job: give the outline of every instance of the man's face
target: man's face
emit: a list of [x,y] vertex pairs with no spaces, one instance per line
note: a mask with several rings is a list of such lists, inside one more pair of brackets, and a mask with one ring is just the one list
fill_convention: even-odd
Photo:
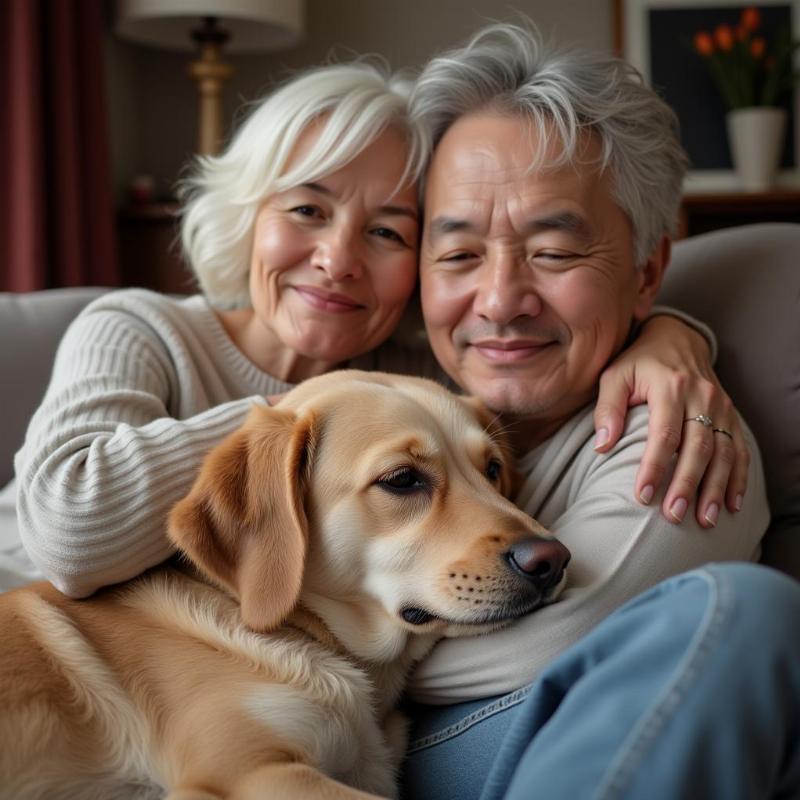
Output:
[[464,390],[481,398],[492,410],[537,419],[549,433],[593,397],[601,370],[624,343],[633,318],[643,318],[652,303],[661,271],[649,262],[641,271],[634,268],[631,224],[611,198],[608,175],[601,175],[593,164],[599,144],[587,135],[582,165],[531,171],[538,142],[533,129],[520,119],[486,112],[464,117],[449,129],[435,152],[428,176],[421,258],[421,286],[423,310],[431,345],[440,364]]

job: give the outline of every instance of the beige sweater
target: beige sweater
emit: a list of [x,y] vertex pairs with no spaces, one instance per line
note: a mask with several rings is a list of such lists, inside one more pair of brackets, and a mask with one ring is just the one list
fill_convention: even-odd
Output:
[[[15,461],[19,485],[18,506],[20,533],[32,560],[60,590],[74,597],[87,596],[102,586],[127,580],[173,553],[163,531],[171,504],[187,493],[200,462],[209,449],[242,422],[252,404],[292,387],[260,371],[236,349],[202,295],[178,300],[136,289],[107,294],[90,305],[71,326],[60,346],[45,399],[30,423],[26,440]],[[717,558],[754,558],[768,518],[756,445],[744,511],[732,516],[723,512],[717,530],[705,531],[691,521],[675,527],[663,521],[656,501],[647,509],[632,500],[634,476],[644,449],[648,410],[639,407],[632,412],[625,437],[610,455],[594,454],[591,408],[580,413],[520,464],[529,477],[519,503],[558,534],[573,551],[570,586],[563,601],[529,617],[507,630],[476,639],[445,641],[417,672],[413,686],[417,698],[430,702],[449,702],[494,694],[529,682],[539,668],[624,600],[667,575]],[[436,376],[436,369],[430,354],[385,347],[350,366]]]

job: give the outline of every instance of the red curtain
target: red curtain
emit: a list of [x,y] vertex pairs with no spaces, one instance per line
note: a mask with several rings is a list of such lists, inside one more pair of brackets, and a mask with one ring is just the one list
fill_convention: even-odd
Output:
[[25,291],[61,286],[94,285],[116,286],[120,283],[116,257],[113,202],[104,81],[104,31],[103,0],[1,0],[0,7],[0,57],[5,63],[0,76],[0,106],[4,118],[0,124],[0,290]]

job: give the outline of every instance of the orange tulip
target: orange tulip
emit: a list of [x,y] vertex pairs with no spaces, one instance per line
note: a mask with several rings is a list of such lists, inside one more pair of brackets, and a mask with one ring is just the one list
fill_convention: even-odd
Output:
[[755,37],[751,43],[750,48],[751,53],[753,57],[757,59],[764,55],[765,49],[765,40],[761,37]]
[[694,43],[695,50],[700,54],[704,56],[708,56],[712,54],[714,50],[714,44],[710,35],[706,32],[699,32],[695,34]]
[[754,7],[750,7],[743,10],[741,17],[741,25],[749,31],[754,31],[759,27],[761,19],[759,10]]
[[740,23],[736,29],[736,37],[739,42],[743,42],[749,35],[749,31]]
[[733,31],[729,25],[719,25],[715,30],[714,35],[714,39],[721,50],[728,51],[732,49],[734,41]]

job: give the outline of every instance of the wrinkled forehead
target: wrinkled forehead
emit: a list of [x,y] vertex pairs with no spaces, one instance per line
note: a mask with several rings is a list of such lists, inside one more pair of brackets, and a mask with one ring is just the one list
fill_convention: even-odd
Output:
[[573,158],[563,159],[563,144],[555,132],[552,139],[542,139],[534,123],[516,116],[484,114],[468,116],[457,121],[442,139],[434,155],[426,184],[424,237],[422,266],[425,267],[425,245],[453,233],[500,234],[504,232],[503,224],[510,224],[516,233],[545,227],[563,229],[581,234],[584,240],[593,220],[616,216],[618,209],[614,196],[610,172],[600,167],[600,143],[589,133],[575,147]]
[[557,131],[545,123],[543,128],[533,120],[517,115],[483,112],[462,117],[449,128],[435,149],[426,178],[425,189],[425,215],[427,221],[453,202],[469,203],[496,196],[513,198],[522,194],[557,195],[562,191],[567,197],[578,198],[602,188],[608,199],[612,199],[610,173],[602,168],[602,148],[596,134],[587,131],[580,133],[574,143],[565,143]]

